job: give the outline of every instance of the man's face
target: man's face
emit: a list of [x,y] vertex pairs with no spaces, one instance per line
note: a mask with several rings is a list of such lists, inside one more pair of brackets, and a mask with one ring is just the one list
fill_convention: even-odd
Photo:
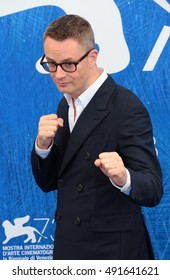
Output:
[[[72,73],[65,72],[59,65],[55,73],[50,73],[51,77],[56,85],[60,92],[69,94],[73,97],[76,98],[83,92],[96,80],[98,71],[96,65],[97,54],[98,54],[97,50],[92,50],[87,57],[82,60],[77,66],[77,70]],[[63,41],[57,41],[47,36],[44,43],[44,48],[45,54],[47,61],[52,61],[57,63],[70,62],[75,62],[79,60],[87,51],[87,49],[83,48],[78,42],[73,39],[67,39]]]

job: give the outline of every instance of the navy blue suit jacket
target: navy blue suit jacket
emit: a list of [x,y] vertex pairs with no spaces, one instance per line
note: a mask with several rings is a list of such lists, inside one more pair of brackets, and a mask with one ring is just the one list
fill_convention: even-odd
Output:
[[[149,237],[141,210],[141,206],[153,207],[159,203],[163,193],[161,169],[154,148],[151,120],[146,109],[135,94],[115,83],[110,75],[97,92],[80,116],[71,134],[68,125],[68,106],[64,96],[59,105],[57,115],[64,119],[64,126],[57,131],[51,152],[46,159],[41,159],[35,152],[33,147],[31,160],[33,173],[37,183],[43,191],[47,192],[58,189],[56,219],[57,223],[54,248],[54,259],[124,259],[153,259],[153,252]],[[131,175],[131,192],[129,196],[122,193],[112,185],[110,181],[94,163],[100,153],[118,151]]]

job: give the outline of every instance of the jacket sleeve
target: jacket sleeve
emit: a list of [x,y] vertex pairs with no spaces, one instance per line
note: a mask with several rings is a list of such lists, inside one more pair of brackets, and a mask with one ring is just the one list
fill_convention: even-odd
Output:
[[35,180],[38,185],[44,192],[47,192],[58,189],[57,188],[57,161],[56,157],[57,151],[57,146],[54,144],[48,156],[44,159],[37,155],[35,150],[35,146],[34,145],[31,154],[31,162],[32,170]]
[[63,157],[65,147],[67,143],[68,139],[68,132],[67,113],[68,107],[66,103],[65,98],[63,98],[60,102],[58,107],[57,114],[60,117],[64,119],[64,128],[59,128],[59,129],[56,134],[52,148],[48,156],[44,159],[43,159],[36,154],[35,147],[35,143],[34,145],[31,154],[31,161],[32,171],[35,179],[38,185],[44,192],[47,192],[58,189],[57,188],[58,174],[60,169]]
[[119,132],[119,146],[120,154],[123,159],[124,163],[126,167],[129,171],[131,176],[131,190],[130,197],[134,200],[140,205],[145,206],[151,207],[157,205],[160,201],[163,194],[162,178],[162,174],[161,169],[156,153],[154,145],[153,136],[152,126],[150,118],[148,112],[144,106],[137,97],[132,95],[128,101],[128,103],[126,107],[122,113],[122,118],[120,123]]

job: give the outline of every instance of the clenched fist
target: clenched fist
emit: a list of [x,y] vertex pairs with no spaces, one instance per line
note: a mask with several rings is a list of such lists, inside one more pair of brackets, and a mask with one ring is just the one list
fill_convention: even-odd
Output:
[[114,152],[105,152],[100,154],[99,153],[99,158],[95,160],[94,165],[95,163],[95,166],[100,168],[104,174],[108,177],[118,186],[122,187],[126,184],[127,180],[127,174],[126,169],[122,160],[118,153]]
[[56,114],[49,114],[51,115],[46,115],[41,117],[39,121],[38,131],[37,142],[37,146],[41,149],[46,149],[50,146],[51,142],[55,135],[59,127],[63,127],[63,119],[58,117]]

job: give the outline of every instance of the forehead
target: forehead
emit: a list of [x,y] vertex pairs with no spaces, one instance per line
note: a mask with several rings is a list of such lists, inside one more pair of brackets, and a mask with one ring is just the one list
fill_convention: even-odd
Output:
[[82,45],[78,42],[75,40],[71,38],[61,41],[57,41],[49,37],[47,37],[44,42],[44,49],[46,57],[53,58],[53,59],[57,58],[57,60],[60,59],[73,58],[78,56],[79,54],[82,55],[83,49]]

